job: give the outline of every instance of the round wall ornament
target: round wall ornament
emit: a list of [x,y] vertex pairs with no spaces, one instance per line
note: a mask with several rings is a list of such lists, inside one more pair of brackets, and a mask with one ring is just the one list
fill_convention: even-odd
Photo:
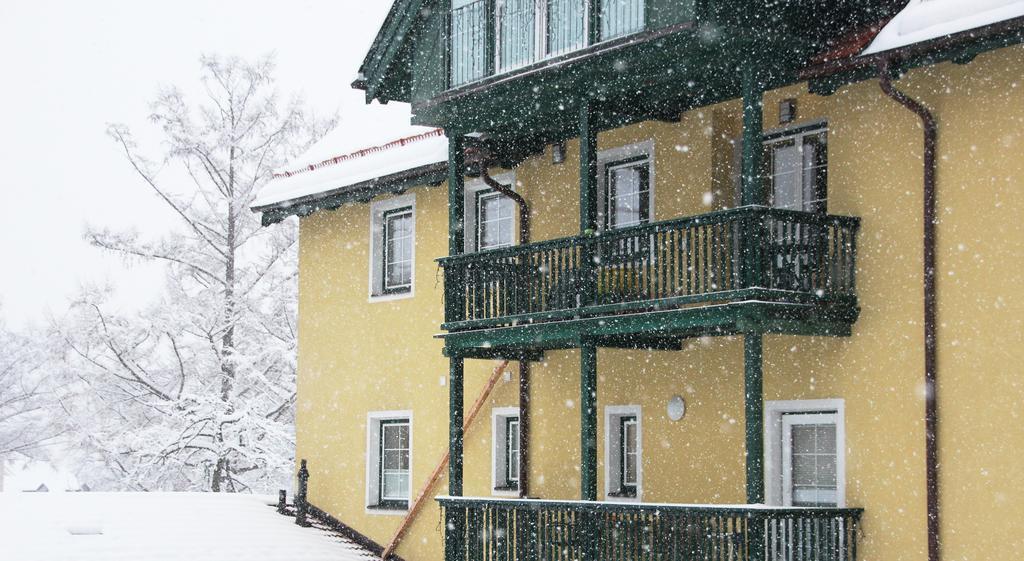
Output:
[[686,405],[682,396],[678,395],[674,395],[669,400],[667,406],[667,414],[672,421],[678,421],[684,417],[686,410]]

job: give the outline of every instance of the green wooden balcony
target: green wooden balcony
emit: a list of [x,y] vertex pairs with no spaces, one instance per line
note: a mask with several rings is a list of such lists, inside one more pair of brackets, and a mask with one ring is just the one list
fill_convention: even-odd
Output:
[[[743,309],[787,310],[790,326],[812,317],[848,327],[856,319],[855,260],[859,218],[761,207],[744,207],[602,232],[592,236],[577,236],[442,258],[446,287],[446,314],[444,326],[450,340],[471,332],[520,330],[543,325],[615,318],[618,326],[628,318],[642,318],[634,330],[655,329],[653,313],[701,314],[702,321],[691,321],[693,328],[742,331],[733,312]],[[523,340],[538,342],[543,336],[524,335]],[[609,328],[607,320],[588,328]],[[486,336],[471,344],[489,340]]]
[[620,561],[764,561],[856,561],[862,509],[650,504],[445,497],[438,497],[438,501],[445,511],[446,527],[446,559],[450,561],[571,561],[597,560]]

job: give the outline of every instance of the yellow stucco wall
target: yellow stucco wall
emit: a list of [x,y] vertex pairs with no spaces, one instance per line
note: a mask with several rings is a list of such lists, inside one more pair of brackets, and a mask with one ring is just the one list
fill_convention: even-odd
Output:
[[[1024,436],[1018,407],[1024,402],[1024,226],[1024,48],[1014,47],[984,55],[965,66],[947,64],[914,71],[897,84],[933,108],[940,124],[939,193],[939,337],[943,542],[946,560],[983,560],[1024,556],[1024,534],[1016,528],[1024,513]],[[924,560],[925,540],[921,253],[921,130],[916,117],[882,95],[874,80],[848,86],[829,97],[810,96],[802,84],[765,95],[765,124],[776,124],[779,99],[796,97],[800,122],[828,119],[829,212],[862,217],[857,280],[862,313],[850,338],[767,336],[765,347],[765,399],[770,400],[842,398],[845,402],[847,505],[866,508],[861,559]],[[417,490],[447,446],[447,363],[435,338],[442,315],[442,290],[434,258],[446,253],[446,194],[443,188],[414,188],[417,210],[415,297],[386,303],[367,303],[369,206],[351,205],[301,220],[298,457],[310,459],[312,502],[379,542],[385,543],[401,518],[365,512],[366,411],[413,409],[413,478]],[[742,341],[736,336],[688,340],[682,352],[599,350],[599,470],[603,470],[605,405],[641,405],[643,412],[643,500],[657,502],[735,503],[744,501]],[[655,219],[694,214],[730,205],[728,141],[738,133],[737,101],[685,113],[679,123],[647,122],[600,134],[600,149],[653,139],[655,144]],[[579,357],[576,351],[549,352],[533,372],[531,495],[546,498],[579,497]],[[567,163],[552,166],[549,153],[529,160],[515,170],[520,189],[534,205],[534,240],[572,235],[578,227],[578,143],[570,141]],[[478,496],[491,495],[491,407],[516,405],[516,376],[499,384],[476,426],[467,433],[465,493]],[[416,523],[398,554],[412,561],[442,558],[439,512],[432,502]],[[494,363],[469,360],[466,373],[466,406],[475,398]],[[666,402],[675,393],[687,398],[687,416],[675,423],[667,419]]]

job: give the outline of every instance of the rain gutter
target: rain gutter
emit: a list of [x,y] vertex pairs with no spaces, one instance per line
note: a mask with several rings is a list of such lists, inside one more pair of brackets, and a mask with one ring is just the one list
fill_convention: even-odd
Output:
[[[518,397],[520,442],[518,485],[520,498],[527,498],[529,489],[529,447],[530,421],[530,363],[526,360],[521,360],[518,365],[519,375],[519,393]],[[479,160],[479,172],[482,180],[491,188],[514,201],[517,205],[519,210],[519,245],[524,245],[530,243],[530,209],[529,204],[523,196],[513,190],[511,185],[505,185],[493,178],[488,172],[488,158],[484,157]]]
[[924,139],[923,212],[924,353],[925,379],[925,447],[928,556],[928,561],[940,561],[940,518],[937,432],[939,422],[937,404],[937,349],[936,304],[936,168],[937,122],[933,114],[919,101],[912,98],[894,86],[891,79],[891,59],[883,56],[878,63],[878,77],[881,90],[888,96],[916,115],[922,122]]

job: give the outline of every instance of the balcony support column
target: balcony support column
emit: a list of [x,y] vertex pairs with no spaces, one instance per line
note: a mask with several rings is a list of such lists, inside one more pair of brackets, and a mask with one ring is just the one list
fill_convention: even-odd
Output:
[[[463,492],[464,406],[464,359],[460,357],[450,357],[449,384],[449,476],[448,495],[453,496],[462,496]],[[445,508],[445,530],[444,537],[446,561],[458,561],[464,554],[465,510],[456,508]]]
[[744,376],[746,479],[746,494],[748,504],[762,504],[765,499],[764,483],[763,394],[763,334],[756,332],[744,333]]
[[445,131],[449,138],[448,163],[448,198],[449,220],[449,255],[457,255],[463,253],[465,248],[464,239],[464,218],[465,158],[465,137],[451,131]]
[[[580,191],[579,195],[580,213],[580,234],[586,238],[598,232],[598,224],[597,130],[595,126],[595,114],[591,100],[583,99],[580,103],[579,115],[580,161]],[[580,260],[578,305],[585,306],[594,302],[596,294],[596,285],[594,271],[594,243],[587,241],[580,246]]]
[[768,206],[770,199],[766,182],[762,179],[763,139],[763,94],[765,87],[764,81],[756,62],[752,62],[743,69],[742,84],[743,105],[742,120],[741,163],[741,206],[757,205]]
[[585,342],[580,348],[581,364],[581,387],[580,402],[581,428],[581,463],[580,470],[581,492],[581,500],[590,501],[597,501],[597,347],[592,343]]
[[520,455],[519,468],[519,498],[528,498],[529,490],[530,456],[530,403],[531,399],[530,378],[530,362],[522,359],[519,363],[519,413],[520,417],[519,448]]
[[[761,206],[766,207],[770,205],[770,196],[763,175],[763,93],[765,88],[764,81],[755,56],[749,55],[752,62],[744,66],[742,78],[743,110],[742,114],[741,171],[741,206]],[[753,216],[743,223],[741,266],[741,283],[743,288],[765,287],[765,265],[760,246],[767,238],[764,231],[766,220],[759,216]]]
[[[448,207],[449,211],[448,222],[448,251],[450,256],[462,254],[465,248],[464,218],[465,158],[465,136],[451,131],[445,131],[449,138],[448,169]],[[464,319],[464,309],[463,288],[464,276],[458,269],[446,267],[444,273],[445,301],[445,322],[454,322]]]

